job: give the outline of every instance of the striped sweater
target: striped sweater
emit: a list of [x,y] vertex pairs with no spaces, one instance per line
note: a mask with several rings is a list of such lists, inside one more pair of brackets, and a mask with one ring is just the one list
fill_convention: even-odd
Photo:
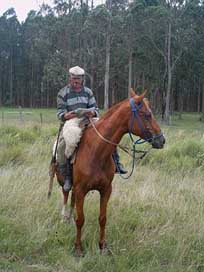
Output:
[[64,118],[64,114],[71,111],[75,110],[78,108],[90,108],[94,107],[95,109],[96,116],[98,116],[98,109],[95,98],[92,91],[90,89],[86,87],[82,87],[81,91],[77,92],[70,87],[66,86],[60,90],[57,96],[57,115],[60,120],[65,121]]

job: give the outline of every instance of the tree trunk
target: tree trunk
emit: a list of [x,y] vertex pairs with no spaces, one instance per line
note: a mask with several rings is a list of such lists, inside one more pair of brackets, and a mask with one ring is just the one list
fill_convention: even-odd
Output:
[[3,95],[2,80],[2,62],[0,58],[0,108],[3,104]]
[[12,50],[11,48],[10,55],[10,96],[9,94],[10,98],[10,105],[13,105],[13,55]]
[[167,84],[166,100],[165,113],[165,121],[168,126],[170,122],[170,101],[171,89],[172,75],[171,58],[171,22],[169,22],[168,25],[168,39],[167,56],[167,70],[168,72],[167,77],[168,75]]
[[69,0],[68,4],[69,6],[68,10],[69,8],[69,15],[71,13],[72,7],[72,0]]
[[143,70],[142,75],[142,90],[144,90],[145,86],[145,74]]
[[203,121],[204,121],[204,87],[202,83],[202,91],[201,89],[202,95],[202,103],[201,112],[202,112],[200,120]]
[[105,73],[104,90],[104,109],[107,110],[109,106],[109,87],[110,69],[110,61],[111,43],[111,18],[112,0],[107,0],[106,3],[107,9],[109,10],[110,16],[108,20],[108,24],[106,38],[106,56],[105,69]]
[[109,106],[109,78],[110,74],[109,76],[110,70],[110,39],[111,41],[110,37],[110,33],[107,33],[106,42],[106,56],[105,73],[105,80],[104,84],[105,88],[104,93],[104,109],[107,110]]
[[198,90],[197,105],[197,109],[198,115],[200,113],[201,103],[201,81],[199,77],[199,85]]
[[46,82],[46,107],[49,107],[49,93],[50,89],[49,91],[49,84],[47,80]]
[[128,93],[127,97],[129,94],[129,92],[132,87],[132,50],[129,55],[129,63],[128,67],[129,65],[129,69],[128,84]]
[[181,92],[179,95],[179,100],[178,98],[179,102],[178,100],[179,108],[179,115],[178,119],[181,120],[182,119],[183,107],[183,96]]
[[33,85],[34,75],[33,62],[32,60],[31,67],[31,78],[30,93],[30,106],[32,109],[33,105]]
[[112,0],[107,0],[106,5],[107,3],[107,7],[110,13],[110,19],[109,17],[106,39],[106,56],[105,69],[105,73],[104,90],[104,109],[107,110],[109,106],[109,86],[110,68],[110,60],[111,42],[111,14]]

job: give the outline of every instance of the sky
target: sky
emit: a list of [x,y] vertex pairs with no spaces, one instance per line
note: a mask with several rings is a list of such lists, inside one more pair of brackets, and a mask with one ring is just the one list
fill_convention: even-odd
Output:
[[[0,16],[2,16],[2,14],[10,8],[14,8],[18,18],[19,22],[25,21],[26,18],[29,11],[32,10],[39,10],[41,5],[44,3],[49,5],[52,6],[52,0],[0,0]],[[95,0],[94,3],[100,4],[105,2],[102,0]]]
[[10,8],[14,8],[17,15],[18,19],[20,22],[25,21],[25,17],[26,18],[29,11],[32,10],[38,10],[40,9],[40,5],[44,2],[46,4],[51,5],[52,1],[53,0],[0,0],[0,15],[1,17],[3,13]]

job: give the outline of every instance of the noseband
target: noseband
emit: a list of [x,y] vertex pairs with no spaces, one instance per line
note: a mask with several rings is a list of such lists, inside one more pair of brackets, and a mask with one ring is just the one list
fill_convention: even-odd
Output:
[[[156,135],[152,135],[152,137],[148,137],[148,136],[144,127],[144,125],[142,121],[140,116],[139,115],[139,111],[142,107],[143,106],[143,102],[142,101],[136,104],[133,98],[130,98],[129,101],[130,101],[131,111],[132,111],[130,124],[129,135],[131,140],[133,144],[134,145],[138,144],[142,144],[146,142],[152,143],[155,139],[162,137],[164,135],[161,133]],[[143,137],[143,139],[139,138],[138,140],[134,141],[132,133],[133,125],[135,119],[142,133]]]

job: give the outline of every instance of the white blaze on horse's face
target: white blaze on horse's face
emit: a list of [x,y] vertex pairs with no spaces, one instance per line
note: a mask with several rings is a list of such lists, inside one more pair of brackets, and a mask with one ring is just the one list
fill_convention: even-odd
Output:
[[144,124],[146,121],[146,128],[151,132],[153,136],[161,134],[161,129],[154,116],[150,108],[150,104],[148,100],[149,99],[144,98],[143,101],[145,110],[144,108]]

